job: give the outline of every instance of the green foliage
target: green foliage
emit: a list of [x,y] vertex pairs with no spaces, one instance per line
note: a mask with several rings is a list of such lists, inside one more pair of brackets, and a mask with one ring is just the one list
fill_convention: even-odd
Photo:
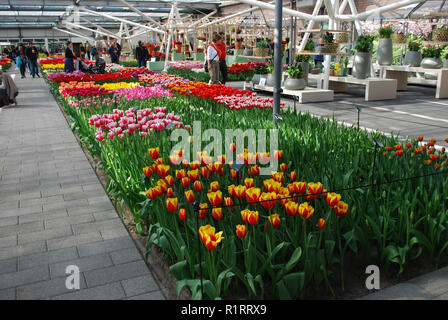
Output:
[[298,64],[294,65],[296,66],[290,66],[286,71],[291,79],[298,79],[303,77],[304,73],[303,68]]
[[383,27],[382,26],[379,30],[379,37],[382,38],[391,38],[391,36],[394,32],[391,24]]
[[304,50],[309,51],[314,51],[314,47],[315,45],[313,41],[312,40],[308,40],[304,48]]
[[423,48],[422,53],[423,58],[440,58],[442,51],[442,47],[441,47],[437,45],[427,45],[427,46]]
[[359,52],[372,52],[374,37],[373,35],[360,35],[357,40],[355,46],[356,51]]
[[258,48],[269,48],[269,45],[267,41],[265,40],[259,40],[261,41],[257,41],[256,46]]
[[119,64],[124,67],[137,67],[138,65],[138,64],[137,60],[123,60],[122,62],[121,60]]
[[408,50],[411,51],[415,51],[419,52],[421,50],[422,46],[422,39],[420,36],[416,35],[410,35],[407,42],[408,44]]
[[335,39],[334,40],[334,35],[332,33],[328,32],[326,32],[323,36],[324,42],[328,44],[334,43]]

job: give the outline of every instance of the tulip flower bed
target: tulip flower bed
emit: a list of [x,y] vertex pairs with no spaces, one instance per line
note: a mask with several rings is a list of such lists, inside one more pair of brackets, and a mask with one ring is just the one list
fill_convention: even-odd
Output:
[[190,70],[195,69],[202,69],[204,66],[204,62],[198,61],[169,61],[168,60],[167,65],[172,67],[176,69],[182,69],[180,70],[186,69]]
[[8,58],[1,58],[0,61],[0,66],[2,71],[4,71],[8,70],[11,65],[11,60]]
[[[202,72],[192,71],[192,69],[200,69],[204,67],[202,62],[201,65],[196,68],[192,68],[182,67],[182,64],[169,64],[170,66],[167,71],[170,74],[178,76],[192,81],[196,81],[207,82],[210,80],[210,76],[208,72]],[[228,71],[228,81],[244,81],[248,78],[252,78],[254,73],[254,68],[255,64],[251,62],[247,63],[235,63],[227,67]]]
[[[233,162],[240,158],[244,164],[237,172],[221,154],[209,155],[204,151],[196,154],[187,150],[172,151],[168,132],[180,127],[194,133],[194,121],[200,120],[203,131],[212,127],[222,133],[227,129],[272,129],[272,99],[264,100],[249,92],[227,87],[190,81],[172,75],[160,74],[139,74],[140,86],[107,91],[96,82],[87,84],[99,92],[86,98],[78,94],[70,95],[70,90],[88,90],[51,80],[51,89],[64,107],[71,120],[74,129],[91,153],[101,161],[109,178],[106,190],[129,207],[135,219],[137,232],[148,235],[148,251],[156,244],[165,254],[173,275],[179,280],[178,289],[189,286],[193,298],[200,298],[200,262],[203,270],[204,298],[307,298],[340,293],[355,264],[378,264],[385,274],[404,276],[412,264],[423,263],[435,265],[446,262],[448,243],[446,198],[448,194],[447,155],[444,149],[435,149],[436,140],[423,143],[423,138],[404,141],[375,132],[370,133],[305,114],[283,112],[278,132],[278,148],[271,153],[257,153],[245,150],[235,140],[230,146],[222,141],[222,148],[230,148]],[[272,156],[280,162],[279,169],[268,176],[260,176],[260,170]],[[385,146],[375,149],[372,139],[380,140]],[[199,202],[197,224],[193,201]],[[208,144],[202,141],[200,150]],[[191,161],[185,161],[188,151]],[[375,156],[375,170],[371,172]],[[372,181],[378,185],[366,186]]]

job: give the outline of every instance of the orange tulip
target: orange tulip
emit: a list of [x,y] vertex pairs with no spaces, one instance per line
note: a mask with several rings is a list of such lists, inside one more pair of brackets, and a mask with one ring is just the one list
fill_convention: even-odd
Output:
[[327,194],[327,202],[330,207],[334,207],[341,199],[341,195],[333,192]]
[[245,197],[246,189],[246,187],[241,185],[239,185],[234,188],[235,196],[240,199],[244,197]]
[[190,183],[190,179],[187,177],[185,177],[181,179],[181,183],[183,188],[184,188],[188,187]]
[[222,235],[223,231],[216,233],[215,232],[215,228],[208,224],[208,225],[200,227],[198,232],[200,237],[206,248],[210,250],[211,251],[215,250],[216,248],[222,240],[223,239]]
[[233,152],[237,151],[236,150],[236,144],[235,143],[231,143],[230,146],[230,150]]
[[322,191],[323,186],[322,183],[318,182],[317,183],[311,182],[309,183],[308,184],[308,189],[306,193],[307,195],[306,197],[307,201],[310,201],[319,197],[319,193],[323,192]]
[[270,192],[268,193],[262,193],[260,196],[259,200],[261,204],[265,209],[270,210],[274,207],[276,200],[276,193],[274,192]]
[[172,165],[177,165],[181,163],[182,159],[181,157],[180,157],[176,154],[169,156],[169,160]]
[[287,170],[287,165],[285,163],[281,163],[283,164],[280,164],[280,170],[284,172],[288,171]]
[[221,155],[217,157],[217,161],[221,163],[222,164],[224,164],[226,161],[226,157],[225,155]]
[[254,204],[259,201],[261,190],[260,188],[255,188],[251,187],[253,188],[248,188],[245,193],[246,197],[248,202]]
[[197,192],[201,192],[203,189],[202,183],[198,180],[194,182],[193,186],[195,191]]
[[255,165],[251,167],[250,170],[253,177],[259,176],[260,174],[260,167],[257,165]]
[[144,169],[143,167],[143,172],[145,176],[149,178],[150,177],[151,177],[153,173],[153,169],[152,171],[151,167],[147,166]]
[[286,213],[290,216],[293,217],[298,213],[298,209],[299,207],[297,203],[293,201],[290,201],[285,204]]
[[418,142],[419,140],[420,142],[423,141],[423,136],[419,136],[418,138]]
[[178,199],[176,198],[168,198],[167,197],[166,204],[168,211],[173,213],[178,211]]
[[230,169],[230,175],[232,179],[237,179],[238,175],[238,172],[236,170],[232,169]]
[[301,204],[300,203],[298,211],[301,217],[307,220],[308,219],[312,217],[314,213],[314,208],[306,202],[305,202]]
[[169,198],[173,197],[174,193],[172,188],[168,188],[166,192],[168,198],[169,196]]
[[201,167],[201,174],[204,178],[209,179],[211,175],[211,172],[206,168],[208,167]]
[[348,204],[342,201],[339,201],[333,208],[335,213],[340,217],[342,217],[348,214]]
[[187,213],[186,209],[182,208],[179,211],[179,219],[182,221],[186,221],[187,217]]
[[396,145],[394,145],[394,149],[397,150],[401,150],[402,149],[402,145],[398,144]]
[[169,186],[173,186],[174,184],[174,180],[172,176],[168,175],[165,177],[165,183],[166,181]]
[[290,181],[295,181],[297,179],[297,175],[295,171],[291,171],[290,174]]
[[327,198],[328,194],[328,190],[327,189],[323,189],[322,192],[322,196],[323,198]]
[[200,203],[200,209],[198,213],[198,218],[200,219],[204,219],[206,214],[208,214],[208,208],[209,208],[207,203]]
[[280,186],[279,191],[277,194],[277,199],[279,199],[278,202],[282,204],[284,206],[289,200],[290,202],[290,193],[288,189],[289,188],[281,187]]
[[281,150],[275,150],[274,153],[274,158],[278,161],[280,161],[282,157],[283,153],[283,151]]
[[182,166],[185,170],[186,169],[189,167],[189,163],[188,160],[184,159],[183,161],[182,159]]
[[401,150],[397,150],[395,153],[396,155],[401,157],[404,153],[404,150],[400,149]]
[[448,138],[445,138],[445,142],[448,143]]
[[193,192],[192,190],[188,190],[184,192],[186,200],[191,203],[193,203],[195,201],[195,197]]
[[154,160],[156,160],[159,156],[159,149],[158,147],[156,148],[149,148],[148,150],[150,157]]
[[190,168],[193,170],[195,170],[199,168],[200,166],[200,165],[199,161],[193,161],[191,162],[190,163]]
[[222,163],[218,162],[216,162],[212,164],[212,171],[218,173],[222,170]]
[[237,225],[236,228],[236,233],[238,237],[242,239],[245,238],[246,234],[247,234],[247,230],[245,225]]
[[165,180],[161,179],[159,179],[157,183],[157,184],[160,188],[161,192],[161,194],[165,192],[168,188],[169,187]]
[[216,220],[221,220],[223,215],[223,212],[222,208],[213,208],[212,211],[213,218]]
[[259,219],[259,215],[258,211],[249,211],[247,215],[247,222],[252,225],[254,225],[258,224]]
[[278,182],[272,179],[266,179],[268,180],[264,180],[263,183],[264,189],[268,192],[278,192],[279,188],[281,187],[281,183]]
[[156,189],[154,188],[149,188],[145,193],[148,198],[152,200],[153,200],[159,196],[159,195]]
[[187,172],[188,178],[193,182],[199,179],[199,170],[197,169],[195,170],[191,170]]
[[326,220],[322,218],[321,217],[318,221],[318,226],[321,230],[322,229],[324,228],[326,224]]
[[156,170],[159,176],[162,178],[166,177],[168,175],[170,168],[170,166],[168,165],[159,164],[158,166],[157,164]]
[[281,222],[280,218],[278,214],[273,214],[268,217],[268,218],[271,225],[275,228],[279,227]]
[[233,208],[233,200],[229,197],[225,197],[224,199],[224,203],[227,209],[230,210]]
[[235,185],[231,184],[233,185],[229,185],[228,188],[228,193],[230,197],[234,197],[235,195]]
[[187,176],[185,170],[183,169],[179,170],[177,170],[175,171],[176,175],[176,179],[180,180],[185,177]]
[[241,215],[243,222],[245,222],[246,224],[248,216],[248,215],[250,211],[249,209],[246,209],[241,211]]
[[218,190],[219,188],[219,183],[218,181],[214,181],[210,183],[210,190],[213,192]]
[[255,182],[254,179],[250,178],[246,178],[244,181],[244,184],[248,189],[253,187]]
[[271,178],[275,181],[280,182],[278,183],[283,183],[284,177],[284,173],[282,172],[275,172],[271,173]]
[[207,194],[208,199],[213,206],[215,206],[215,207],[220,205],[222,201],[222,192],[219,190],[215,191],[217,192],[211,192]]
[[303,182],[293,182],[294,188],[295,193],[299,194],[303,194],[306,190],[307,183],[302,181]]

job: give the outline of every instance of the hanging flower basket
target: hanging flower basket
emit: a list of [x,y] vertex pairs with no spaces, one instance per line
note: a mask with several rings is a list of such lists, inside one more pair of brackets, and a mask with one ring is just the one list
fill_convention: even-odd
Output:
[[446,42],[448,42],[448,29],[434,29],[433,32],[433,41]]
[[330,54],[336,54],[338,50],[338,43],[324,43],[324,45],[323,45],[326,49],[325,51]]
[[393,43],[396,44],[403,44],[407,43],[407,35],[406,35],[402,33],[394,33],[392,37]]

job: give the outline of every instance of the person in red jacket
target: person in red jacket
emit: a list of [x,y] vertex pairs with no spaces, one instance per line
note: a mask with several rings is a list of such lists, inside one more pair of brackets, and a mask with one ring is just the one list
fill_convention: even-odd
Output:
[[226,54],[226,37],[224,32],[220,32],[219,34],[222,40],[219,45],[218,43],[219,55],[219,67],[222,78],[221,83],[224,84],[227,82],[227,73]]

